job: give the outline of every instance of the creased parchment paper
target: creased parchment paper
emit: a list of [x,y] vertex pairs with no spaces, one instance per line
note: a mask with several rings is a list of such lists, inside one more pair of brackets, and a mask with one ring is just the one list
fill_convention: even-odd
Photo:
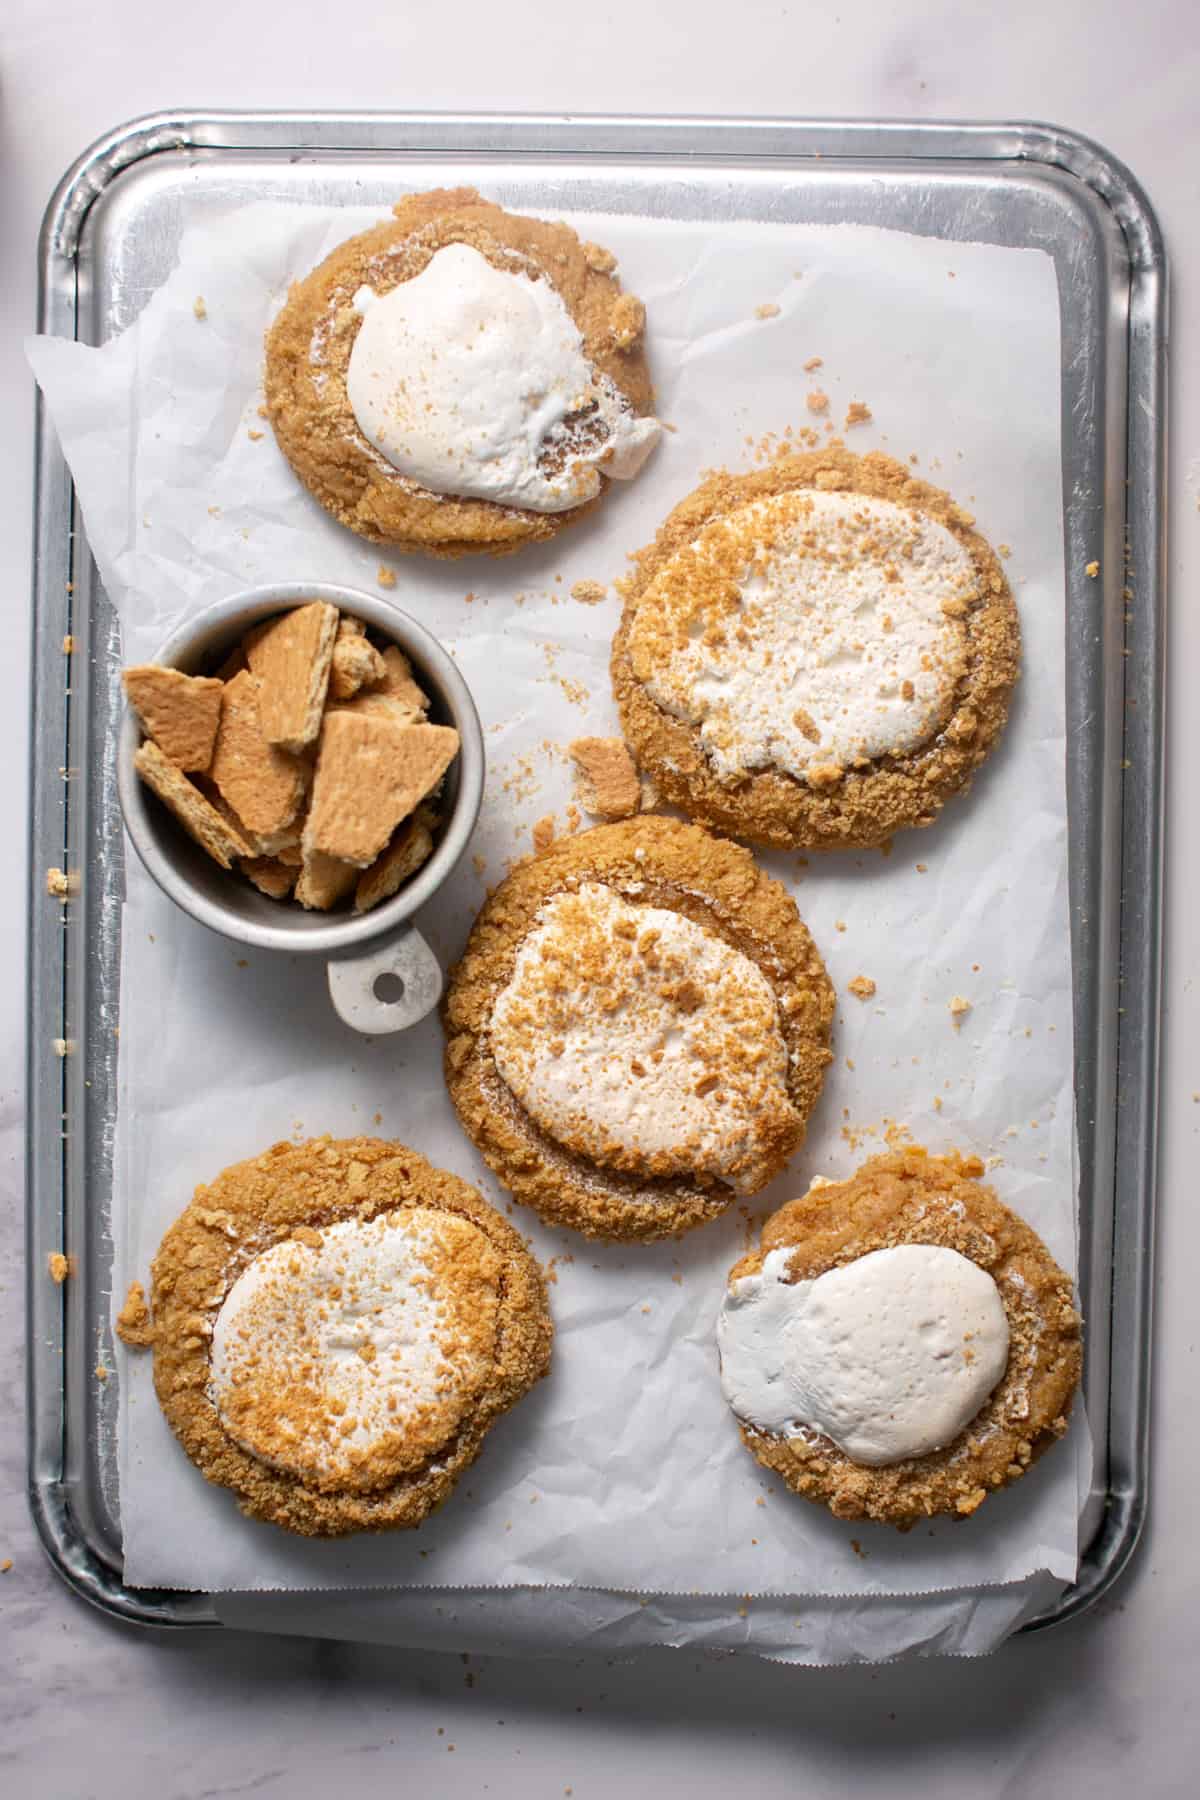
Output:
[[[955,1145],[996,1160],[990,1178],[1070,1269],[1076,1264],[1071,985],[1067,900],[1058,304],[1052,262],[1040,252],[958,245],[865,228],[575,217],[577,227],[619,254],[624,282],[647,301],[660,415],[674,427],[636,483],[614,491],[596,517],[541,551],[449,565],[382,556],[335,525],[298,487],[261,416],[261,337],[290,280],[380,213],[265,205],[186,232],[177,269],[130,330],[101,349],[38,339],[29,354],[76,479],[89,542],[121,615],[127,660],[147,659],[186,613],[241,586],[271,579],[332,579],[376,590],[380,566],[396,569],[390,599],[428,624],[453,651],[482,712],[490,764],[484,810],[471,854],[419,923],[442,958],[454,959],[483,896],[551,812],[562,830],[573,784],[562,748],[573,736],[616,728],[605,665],[625,559],[709,466],[750,467],[763,433],[823,424],[805,396],[820,385],[839,429],[850,400],[867,402],[874,420],[846,434],[852,448],[886,447],[968,504],[1007,562],[1021,613],[1026,662],[1007,736],[986,770],[933,829],[901,835],[891,853],[765,859],[794,892],[840,993],[834,1061],[804,1150],[752,1207],[757,1221],[819,1173],[838,1176],[879,1147],[890,1120],[933,1148]],[[840,1523],[785,1491],[744,1452],[719,1390],[713,1324],[726,1271],[748,1240],[739,1212],[672,1245],[600,1248],[517,1211],[539,1257],[555,1260],[551,1298],[559,1335],[551,1376],[496,1429],[453,1500],[417,1533],[309,1543],[250,1521],[191,1468],[160,1416],[147,1357],[126,1356],[121,1374],[120,1485],[127,1581],[216,1590],[564,1585],[665,1594],[859,1597],[939,1594],[935,1635],[979,1610],[971,1587],[1073,1578],[1089,1450],[1080,1410],[1067,1443],[965,1525],[944,1521],[908,1533]],[[442,1086],[437,1020],[395,1039],[358,1039],[333,1016],[321,962],[242,949],[191,923],[159,894],[130,854],[123,938],[120,1115],[113,1219],[117,1303],[199,1181],[280,1138],[376,1131],[403,1139],[506,1203],[459,1128]],[[867,1608],[850,1605],[809,1659],[885,1653]],[[569,597],[581,578],[610,585],[600,606]],[[865,1004],[845,991],[859,973],[878,987]],[[997,1640],[1021,1608],[994,1608]],[[956,1028],[949,1007],[956,995],[972,1005]]]

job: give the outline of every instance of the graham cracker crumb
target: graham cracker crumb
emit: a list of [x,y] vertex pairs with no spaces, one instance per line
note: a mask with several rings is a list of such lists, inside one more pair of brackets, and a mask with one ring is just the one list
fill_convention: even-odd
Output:
[[6,1574],[11,1571],[14,1565],[12,1558],[6,1557],[0,1563],[0,1574]]
[[949,1003],[949,1009],[955,1029],[960,1029],[963,1018],[972,1011],[972,1002],[960,995],[954,995]]
[[819,369],[823,366],[823,358],[819,356],[813,356],[806,360],[802,366],[804,371],[811,373]]
[[1093,579],[1099,578],[1100,570],[1100,561],[1094,560],[1085,565],[1085,573],[1088,578]]
[[248,427],[247,434],[248,439],[253,442],[261,441],[264,437],[264,433],[258,430]]
[[193,302],[193,313],[195,318],[199,321],[205,321],[208,317],[207,307],[203,296],[197,295]]
[[607,586],[595,580],[582,579],[571,585],[570,596],[583,605],[597,605],[607,597]]
[[55,1251],[48,1254],[48,1271],[53,1282],[57,1285],[62,1285],[66,1280],[70,1272],[68,1258],[61,1252]]
[[848,407],[844,422],[844,428],[847,429],[870,422],[873,416],[870,408],[864,402],[851,401]]
[[65,900],[77,886],[63,870],[57,867],[50,867],[46,873],[46,890],[48,895],[53,898]]
[[610,250],[591,242],[585,242],[582,247],[584,259],[589,269],[601,274],[612,274],[617,267],[617,258]]
[[864,975],[857,975],[847,985],[847,991],[864,1001],[875,995],[877,990],[875,981]]
[[755,307],[755,317],[761,320],[771,319],[780,315],[781,309],[778,304],[771,302],[766,302]]
[[821,388],[815,388],[806,395],[806,405],[809,411],[818,415],[827,413],[830,404],[828,395]]
[[536,821],[532,828],[532,836],[535,854],[541,854],[548,850],[554,841],[555,833],[555,823],[553,814],[548,814]]
[[645,324],[645,307],[639,298],[629,293],[621,293],[610,309],[609,335],[614,348],[620,351],[628,351],[634,348],[642,336]]
[[69,655],[73,654],[75,647],[75,640],[73,634],[67,634],[63,636],[62,645],[62,650],[65,655]]
[[145,1348],[153,1343],[154,1334],[152,1322],[143,1286],[139,1281],[134,1281],[128,1289],[125,1301],[116,1320],[116,1333],[121,1342],[131,1348]]
[[397,576],[395,571],[385,565],[380,564],[377,570],[376,580],[378,586],[387,590],[395,589],[397,583]]

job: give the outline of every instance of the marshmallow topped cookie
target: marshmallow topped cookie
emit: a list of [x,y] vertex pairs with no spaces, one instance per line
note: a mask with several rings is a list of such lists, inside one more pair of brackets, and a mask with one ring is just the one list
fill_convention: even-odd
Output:
[[417,1525],[443,1501],[479,1451],[489,1426],[538,1380],[548,1365],[552,1332],[541,1273],[513,1229],[468,1186],[399,1144],[366,1138],[277,1145],[203,1186],[164,1238],[154,1262],[151,1304],[155,1386],[164,1413],[188,1455],[209,1481],[233,1489],[244,1512],[301,1534],[322,1536]]
[[825,1503],[838,1518],[874,1518],[904,1527],[936,1512],[967,1516],[995,1489],[1018,1479],[1064,1430],[1081,1370],[1080,1321],[1069,1280],[1034,1232],[977,1180],[983,1168],[978,1159],[931,1155],[915,1148],[875,1157],[846,1182],[815,1181],[806,1196],[785,1206],[765,1224],[761,1246],[732,1270],[717,1325],[722,1388],[749,1450],[800,1495]]
[[877,845],[902,826],[930,823],[950,795],[965,786],[1002,729],[1019,665],[1019,624],[999,563],[956,503],[886,456],[833,449],[782,458],[760,474],[713,477],[677,507],[638,562],[613,650],[612,675],[626,736],[664,798],[703,822],[765,844],[812,848]]
[[660,437],[642,347],[644,309],[614,278],[615,258],[601,246],[581,243],[569,227],[507,213],[465,188],[411,196],[396,205],[393,220],[344,243],[292,290],[267,339],[266,404],[280,447],[310,491],[344,524],[371,540],[446,558],[478,551],[500,554],[551,537],[597,502],[610,481],[632,479]]
[[758,870],[748,852],[673,819],[644,816],[576,834],[518,865],[485,904],[444,1002],[447,1086],[465,1128],[506,1187],[545,1218],[602,1238],[651,1239],[678,1234],[723,1211],[737,1196],[761,1190],[799,1146],[828,1061],[833,995],[821,961],[786,889]]

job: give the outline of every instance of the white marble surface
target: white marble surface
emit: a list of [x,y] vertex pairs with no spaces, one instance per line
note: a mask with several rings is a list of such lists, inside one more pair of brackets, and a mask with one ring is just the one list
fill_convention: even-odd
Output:
[[[45,1800],[82,1796],[322,1795],[342,1781],[362,1799],[414,1789],[436,1795],[722,1793],[963,1797],[1193,1793],[1200,1735],[1194,1676],[1200,1645],[1200,1550],[1193,1516],[1200,1452],[1194,1421],[1200,1216],[1186,1178],[1200,1133],[1200,1028],[1192,986],[1200,967],[1200,922],[1191,885],[1200,873],[1200,831],[1182,779],[1171,784],[1155,1471],[1151,1523],[1138,1562],[1115,1594],[1080,1624],[1011,1645],[989,1661],[811,1673],[661,1654],[628,1667],[576,1660],[533,1666],[224,1634],[182,1639],[127,1633],[75,1603],[46,1566],[25,1514],[20,1336],[23,850],[11,854],[0,914],[12,972],[0,988],[0,1552],[14,1564],[0,1579],[0,1791]],[[1172,522],[1171,755],[1187,770],[1200,763],[1200,715],[1188,688],[1200,657],[1200,353],[1188,324],[1200,280],[1200,20],[1193,0],[1012,0],[1004,7],[866,0],[720,7],[705,0],[553,8],[544,0],[340,10],[313,0],[168,8],[153,0],[14,0],[0,41],[0,433],[3,437],[0,757],[7,842],[23,845],[32,389],[18,346],[34,315],[36,227],[53,183],[76,153],[114,121],[167,106],[512,108],[1046,119],[1092,134],[1132,165],[1159,211],[1173,257]]]

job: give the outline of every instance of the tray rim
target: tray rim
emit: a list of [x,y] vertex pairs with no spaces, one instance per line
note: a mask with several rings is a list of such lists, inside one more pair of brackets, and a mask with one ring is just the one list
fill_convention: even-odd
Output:
[[[1125,1002],[1117,1022],[1117,1110],[1113,1266],[1128,1265],[1127,1283],[1112,1282],[1113,1316],[1120,1310],[1130,1348],[1125,1384],[1115,1397],[1110,1369],[1108,1490],[1099,1528],[1081,1555],[1078,1580],[1020,1630],[1033,1631],[1081,1615],[1120,1578],[1138,1547],[1148,1502],[1162,915],[1167,295],[1167,258],[1155,213],[1139,183],[1118,159],[1084,135],[1046,123],[649,115],[185,109],[145,114],[104,134],[70,166],[50,198],[39,238],[38,330],[76,335],[75,256],[90,208],[123,171],[165,152],[247,149],[370,152],[499,152],[516,157],[773,159],[782,162],[967,162],[1039,165],[1091,192],[1113,217],[1128,255],[1126,494],[1127,557],[1138,572],[1138,630],[1126,610],[1121,868],[1141,867],[1145,885],[1135,894],[1123,881],[1120,908],[1121,973]],[[42,1280],[49,1223],[62,1219],[65,1064],[49,1069],[34,1056],[35,1019],[63,1015],[62,919],[47,906],[44,870],[65,852],[65,793],[50,794],[35,751],[47,740],[66,745],[70,714],[60,658],[50,654],[42,621],[70,617],[69,582],[73,563],[72,486],[39,397],[36,406],[31,741],[35,775],[30,821],[26,1194],[28,1491],[32,1517],[52,1565],[73,1590],[108,1614],[143,1626],[190,1628],[220,1625],[210,1594],[129,1589],[73,1521],[60,1471],[67,1444],[62,1376],[52,1388],[36,1346],[64,1344],[64,1297]],[[51,549],[66,543],[66,597],[51,592]],[[1114,1445],[1114,1398],[1122,1428]]]

